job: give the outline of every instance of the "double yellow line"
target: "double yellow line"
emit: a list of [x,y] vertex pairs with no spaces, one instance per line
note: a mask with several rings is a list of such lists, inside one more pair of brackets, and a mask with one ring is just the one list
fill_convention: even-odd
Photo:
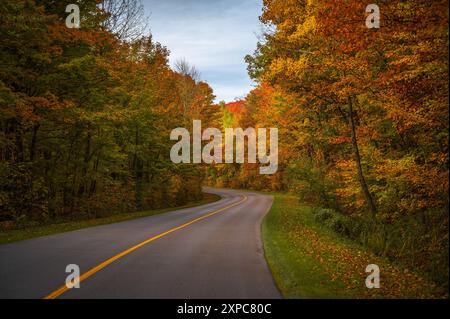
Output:
[[[231,204],[222,208],[190,221],[180,226],[171,229],[148,239],[140,243],[117,254],[96,266],[92,268],[80,276],[74,279],[73,284],[81,282],[85,280],[117,260],[123,257],[137,249],[149,243],[167,235],[171,233],[184,228],[192,224],[217,214],[223,211],[236,206],[244,202],[248,199],[247,196],[243,195],[243,198],[239,201],[233,204]],[[66,286],[68,285],[64,285],[44,297],[44,299],[54,299],[58,297],[70,289]]]

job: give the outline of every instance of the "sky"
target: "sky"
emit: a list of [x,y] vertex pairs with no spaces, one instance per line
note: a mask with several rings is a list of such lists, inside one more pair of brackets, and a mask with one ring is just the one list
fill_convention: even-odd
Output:
[[170,52],[170,63],[173,67],[175,62],[183,58],[190,64],[195,66],[201,74],[201,80],[207,82],[213,89],[216,96],[216,102],[222,101],[231,102],[238,98],[244,97],[254,86],[247,73],[247,65],[244,60],[245,55],[254,53],[261,28],[258,18],[262,10],[262,0],[143,0],[146,13],[150,17],[149,21],[151,32],[155,40],[168,48]]

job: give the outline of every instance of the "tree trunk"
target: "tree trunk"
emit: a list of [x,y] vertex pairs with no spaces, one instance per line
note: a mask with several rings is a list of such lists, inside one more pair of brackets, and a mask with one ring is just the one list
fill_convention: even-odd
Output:
[[139,135],[139,128],[138,126],[136,127],[135,144],[136,148],[134,156],[134,161],[133,159],[134,164],[135,190],[135,207],[137,211],[142,211],[143,209],[142,188],[142,169],[143,171],[142,162],[140,159],[137,154],[137,148],[140,142]]
[[78,197],[81,198],[86,194],[88,194],[89,190],[88,183],[89,179],[88,176],[90,157],[91,159],[91,153],[92,135],[89,129],[88,130],[86,140],[85,152],[84,157],[84,163],[83,168],[82,179],[80,183],[80,187],[78,191]]
[[354,156],[357,167],[358,177],[360,184],[366,203],[368,206],[373,218],[377,214],[377,209],[367,185],[363,172],[361,163],[361,159],[357,140],[355,123],[354,119],[354,115],[352,98],[350,96],[348,99],[349,119],[353,149],[354,149]]
[[22,129],[19,122],[18,123],[17,119],[13,119],[13,130],[15,133],[15,163],[22,163],[24,160],[23,139],[22,133]]
[[37,123],[33,126],[33,133],[30,148],[30,162],[33,162],[35,158],[36,154],[37,139],[37,135],[40,125],[41,124]]

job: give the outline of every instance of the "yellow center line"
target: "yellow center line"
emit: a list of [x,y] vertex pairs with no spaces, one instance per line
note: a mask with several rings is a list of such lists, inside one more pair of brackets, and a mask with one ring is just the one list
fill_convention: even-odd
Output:
[[[247,196],[243,195],[243,199],[233,204],[229,205],[200,217],[190,221],[180,226],[171,229],[167,231],[150,238],[140,243],[117,254],[96,266],[92,268],[80,276],[74,279],[73,284],[81,282],[85,280],[112,263],[117,260],[125,256],[135,250],[149,243],[167,235],[171,233],[184,228],[194,223],[212,216],[217,214],[227,209],[231,208],[240,204],[244,202],[248,199]],[[64,285],[44,297],[44,299],[54,299],[58,297],[70,289],[67,285]]]

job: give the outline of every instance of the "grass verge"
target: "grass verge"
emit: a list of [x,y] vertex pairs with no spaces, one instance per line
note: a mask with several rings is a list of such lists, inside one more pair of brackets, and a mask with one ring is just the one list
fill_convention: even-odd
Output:
[[221,197],[215,194],[205,193],[204,197],[201,201],[189,203],[183,206],[162,209],[111,215],[111,216],[94,219],[71,221],[45,225],[30,227],[22,229],[16,229],[5,231],[0,231],[0,244],[3,244],[28,239],[60,233],[91,227],[108,224],[130,220],[155,215],[171,211],[203,205],[217,201],[221,199]]
[[[262,233],[266,258],[275,280],[284,297],[289,298],[418,298],[448,298],[448,293],[441,290],[429,279],[413,271],[404,268],[376,255],[352,241],[315,222],[311,207],[301,205],[295,196],[282,194],[272,194],[274,198],[274,204],[263,222]],[[365,285],[365,280],[368,275],[365,271],[368,264],[377,264],[380,269],[380,289],[368,289]]]

